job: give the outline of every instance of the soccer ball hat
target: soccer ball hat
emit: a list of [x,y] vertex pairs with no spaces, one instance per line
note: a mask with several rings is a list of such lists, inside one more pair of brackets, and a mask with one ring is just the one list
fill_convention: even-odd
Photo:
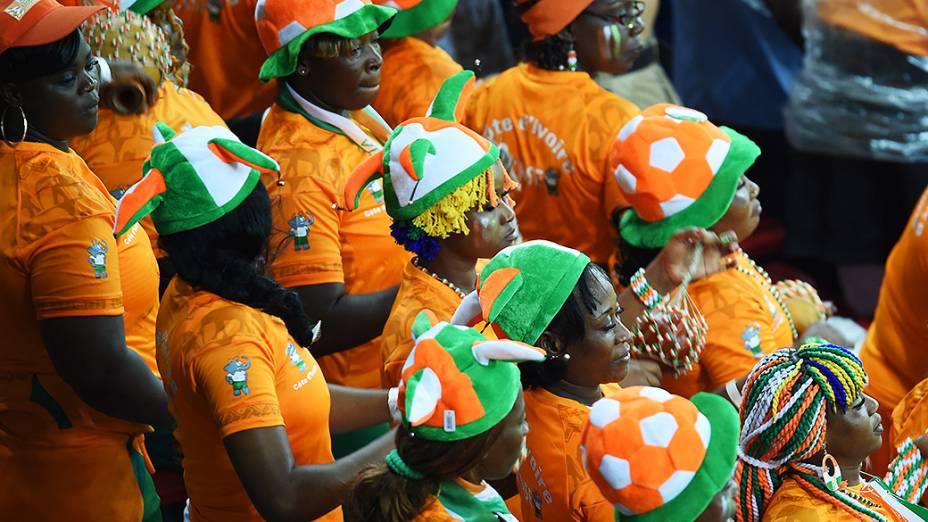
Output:
[[690,401],[659,388],[638,386],[626,388],[594,403],[582,432],[581,449],[587,471],[603,495],[615,506],[616,520],[641,522],[660,521],[689,522],[695,520],[707,507],[715,496],[727,486],[735,469],[740,426],[738,414],[730,403],[715,394],[698,393]]
[[727,127],[716,127],[702,112],[669,104],[658,104],[645,110],[622,128],[610,151],[610,165],[622,192],[632,207],[621,219],[620,232],[624,239],[634,246],[649,248],[662,248],[675,232],[688,227],[711,227],[727,212],[736,191],[741,176],[759,156],[761,150],[750,139]]
[[240,142],[234,134],[224,127],[194,127],[178,135],[165,124],[159,122],[154,129],[155,145],[148,160],[143,165],[143,178],[127,190],[117,205],[114,233],[117,237],[128,231],[136,223],[150,213],[158,233],[166,235],[193,229],[215,221],[237,207],[254,189],[259,182],[261,174],[280,171],[277,162],[267,155]]
[[473,325],[483,321],[491,325],[499,338],[506,338],[529,344],[534,344],[567,300],[590,261],[589,257],[578,251],[545,240],[534,240],[505,248],[492,258],[479,274],[475,291],[465,297],[452,318],[452,323]]
[[346,183],[345,198],[349,210],[356,208],[365,187],[375,179],[382,176],[386,212],[395,220],[411,220],[423,213],[439,201],[476,177],[483,174],[497,162],[500,152],[494,144],[458,122],[464,110],[464,102],[474,83],[474,72],[462,70],[445,81],[434,99],[426,117],[412,118],[397,126],[385,144],[383,151],[372,156],[357,168]]
[[391,8],[371,4],[370,0],[258,0],[255,12],[256,25],[261,42],[269,56],[262,66],[258,77],[262,81],[288,76],[296,70],[298,57],[303,44],[315,34],[327,33],[350,39],[357,38],[382,28],[397,12]]
[[443,322],[433,325],[427,313],[422,312],[417,317],[411,330],[415,344],[403,368],[398,391],[398,405],[406,424],[415,436],[437,441],[455,441],[473,437],[489,430],[509,414],[521,389],[520,373],[516,362],[544,360],[544,352],[534,347],[508,340],[489,340],[472,328],[453,325]]
[[398,13],[387,29],[380,35],[384,38],[397,38],[415,35],[440,24],[451,16],[459,0],[373,0],[375,4],[381,5],[397,9]]

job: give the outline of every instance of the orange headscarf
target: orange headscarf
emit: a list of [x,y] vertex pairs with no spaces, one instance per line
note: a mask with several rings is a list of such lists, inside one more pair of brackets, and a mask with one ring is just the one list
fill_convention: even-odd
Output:
[[[535,41],[544,39],[560,32],[585,9],[592,4],[594,0],[540,0],[522,14],[521,18],[527,25]],[[532,0],[518,0],[518,4],[522,5],[526,4]]]

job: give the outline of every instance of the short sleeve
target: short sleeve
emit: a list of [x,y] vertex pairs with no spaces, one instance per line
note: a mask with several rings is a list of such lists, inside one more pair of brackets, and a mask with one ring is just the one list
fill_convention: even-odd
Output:
[[700,363],[704,379],[710,383],[709,389],[716,389],[731,380],[746,377],[764,354],[776,349],[770,312],[753,296],[745,295],[744,291],[731,284],[723,284],[700,285],[693,294],[696,301],[708,324],[708,330],[706,346],[700,358]]
[[191,377],[194,382],[194,390],[205,398],[222,437],[250,429],[284,425],[275,385],[275,365],[268,351],[258,339],[236,338],[228,339],[204,348],[191,364]]
[[270,266],[270,275],[283,286],[288,288],[327,283],[344,283],[340,238],[341,211],[335,208],[340,200],[332,174],[342,168],[339,163],[326,160],[327,154],[319,154],[314,151],[295,150],[282,163],[284,186],[278,186],[275,179],[266,184],[271,192],[273,223],[273,229],[270,241],[272,260]]
[[605,218],[608,223],[613,223],[614,213],[618,210],[629,207],[629,204],[622,193],[614,175],[612,171],[607,170],[603,178],[602,194],[603,210],[605,214]]
[[117,316],[124,313],[117,247],[110,222],[102,216],[92,216],[58,229],[40,239],[36,244],[32,245],[27,259],[33,305],[39,320],[64,317]]

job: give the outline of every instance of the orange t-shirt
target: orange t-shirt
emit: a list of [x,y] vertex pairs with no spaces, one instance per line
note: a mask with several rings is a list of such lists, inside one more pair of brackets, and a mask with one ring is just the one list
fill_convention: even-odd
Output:
[[908,438],[914,439],[928,433],[928,378],[919,383],[896,405],[892,415],[892,425],[893,441],[885,441],[885,445],[890,443],[896,448]]
[[819,15],[829,24],[841,27],[893,46],[904,52],[928,57],[928,4],[923,0],[879,0],[867,2],[866,9],[859,0],[830,0],[818,3]]
[[461,71],[462,67],[458,64],[440,47],[431,45],[415,37],[405,37],[398,40],[385,50],[383,58],[384,62],[381,71],[381,85],[377,96],[372,105],[388,124],[394,127],[408,119],[425,115],[440,87],[447,78]]
[[[112,236],[115,206],[101,183],[73,151],[63,152],[47,144],[24,142],[12,147],[0,143],[0,295],[0,316],[4,338],[0,350],[0,506],[19,506],[18,519],[43,520],[42,515],[26,511],[54,503],[54,519],[132,520],[141,518],[142,501],[127,453],[128,437],[150,430],[146,426],[109,417],[86,404],[55,370],[39,331],[39,320],[69,317],[123,316],[127,344],[149,360],[154,348],[154,316],[157,312],[158,271],[144,231],[138,226],[119,241]],[[101,495],[111,498],[112,502],[86,502]]]
[[402,368],[414,345],[411,329],[417,315],[424,310],[431,312],[437,321],[449,321],[460,304],[462,297],[449,287],[438,281],[415,266],[411,260],[405,266],[400,288],[381,336],[380,355],[383,362],[382,387],[387,388],[398,385]]
[[[614,507],[600,492],[584,468],[580,447],[583,424],[589,414],[590,408],[576,401],[557,396],[541,388],[524,391],[526,417],[529,427],[527,442],[528,453],[516,476],[521,498],[522,522],[545,521],[595,521],[610,522],[614,520]],[[621,388],[616,384],[600,386],[605,396],[615,393]]]
[[688,398],[701,391],[712,392],[722,387],[730,380],[746,377],[761,357],[782,348],[791,347],[795,341],[786,314],[768,287],[762,274],[755,269],[743,253],[733,254],[739,268],[754,275],[752,276],[733,268],[693,283],[688,288],[689,294],[706,319],[708,330],[706,344],[699,361],[690,372],[675,379],[670,373],[665,373],[661,386],[672,393]]
[[[224,122],[199,95],[187,89],[179,87],[170,81],[164,81],[158,92],[158,98],[150,110],[140,115],[121,115],[107,109],[100,109],[97,128],[91,133],[71,140],[70,145],[85,161],[96,176],[101,179],[109,192],[117,199],[142,177],[142,165],[149,156],[154,145],[153,128],[158,121],[163,122],[179,132],[193,126],[225,126]],[[150,217],[146,217],[141,222],[147,233],[158,259],[167,255],[156,246],[158,236]]]
[[203,95],[216,112],[226,120],[263,111],[273,103],[277,90],[276,81],[262,83],[258,78],[258,73],[267,56],[260,42],[255,23],[256,0],[215,1],[211,0],[185,0],[175,3],[173,10],[183,20],[185,38],[189,46],[187,59],[191,65],[188,88]]
[[[178,276],[174,278],[166,291],[158,321],[158,357],[177,427],[175,433],[184,454],[184,479],[190,499],[191,521],[262,521],[241,483],[222,442],[225,437],[246,430],[267,427],[285,426],[295,465],[325,464],[333,462],[328,424],[330,407],[330,398],[326,381],[312,355],[293,340],[281,320],[242,304],[228,301],[212,293],[195,290]],[[341,509],[337,508],[318,520],[342,521]]]
[[894,408],[908,391],[928,375],[928,362],[920,347],[928,343],[928,323],[925,318],[928,308],[928,295],[924,290],[928,285],[928,236],[925,232],[928,221],[928,189],[922,195],[904,231],[888,257],[877,309],[861,351],[861,358],[869,376],[867,392],[879,401],[881,405],[889,409]]
[[640,112],[633,104],[603,89],[584,72],[547,71],[528,64],[520,64],[476,88],[468,101],[465,123],[507,151],[514,161],[512,171],[523,187],[512,195],[518,204],[515,208],[521,231],[526,240],[545,239],[583,251],[596,263],[607,265],[616,249],[618,234],[611,221],[614,210],[627,206],[608,164],[609,147],[625,123]]
[[[762,521],[769,522],[829,522],[841,520],[856,520],[848,512],[831,503],[813,497],[803,489],[795,479],[787,477],[776,491],[762,514]],[[863,495],[877,505],[872,509],[890,521],[897,522],[902,522],[907,520],[903,514],[888,506],[878,494],[874,492],[874,487],[862,482],[856,486],[850,486],[849,490],[859,495]],[[859,519],[864,519],[865,515],[861,514]]]
[[[264,121],[258,141],[258,148],[279,161],[281,186],[276,175],[266,175],[262,178],[272,201],[273,229],[270,241],[271,262],[269,266],[270,275],[283,286],[289,288],[329,283],[344,283],[348,294],[363,294],[381,291],[400,284],[404,264],[411,257],[393,239],[390,233],[390,219],[386,213],[380,181],[372,182],[362,194],[360,204],[355,211],[345,212],[344,185],[355,167],[370,156],[347,137],[318,127],[299,114],[290,112],[275,104]],[[379,388],[381,379],[380,339],[376,338],[356,348],[324,357],[319,361],[328,382],[356,387]]]
[[[426,500],[425,507],[409,522],[440,522],[485,521],[518,522],[518,519],[508,512],[506,505],[495,489],[484,481],[478,485],[459,478],[449,483],[443,483],[440,489],[441,493]],[[455,492],[456,494],[447,499],[444,493],[454,486],[460,487]]]

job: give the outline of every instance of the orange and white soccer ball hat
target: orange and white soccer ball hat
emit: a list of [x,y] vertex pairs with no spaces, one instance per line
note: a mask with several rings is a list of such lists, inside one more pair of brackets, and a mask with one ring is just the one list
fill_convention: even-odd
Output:
[[691,401],[656,387],[629,387],[596,402],[583,429],[581,446],[587,471],[602,493],[623,516],[639,520],[692,520],[702,512],[716,494],[726,486],[734,470],[739,427],[738,414],[722,397],[699,394]]
[[617,146],[613,148],[610,158],[614,174],[624,195],[643,220],[652,222],[665,219],[685,209],[704,193],[730,151],[731,137],[709,121],[705,114],[695,110],[668,104],[659,104],[649,108],[627,123],[619,133]]

